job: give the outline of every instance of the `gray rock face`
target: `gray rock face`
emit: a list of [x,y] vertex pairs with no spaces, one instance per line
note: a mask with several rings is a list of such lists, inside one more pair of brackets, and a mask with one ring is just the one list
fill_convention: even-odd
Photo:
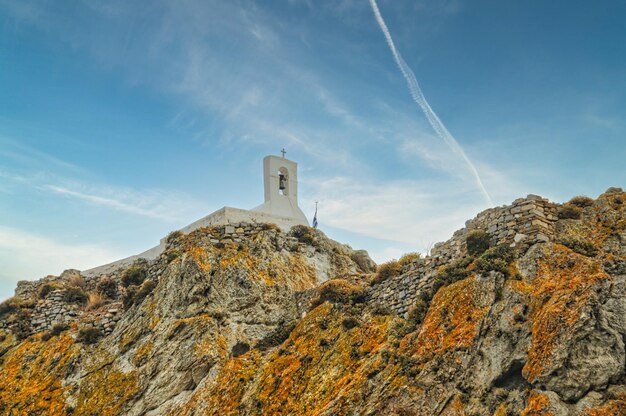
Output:
[[153,292],[140,304],[127,310],[111,335],[98,344],[97,352],[81,367],[82,383],[89,383],[106,361],[106,370],[135,371],[138,376],[139,391],[124,407],[128,415],[163,414],[184,403],[198,386],[209,383],[216,377],[215,364],[228,358],[238,356],[252,348],[269,348],[281,343],[289,333],[283,330],[297,321],[308,308],[308,301],[299,294],[317,286],[331,276],[370,272],[372,263],[366,252],[355,253],[347,247],[329,240],[320,232],[313,231],[313,247],[292,239],[277,230],[270,230],[257,234],[242,244],[220,242],[216,245],[210,236],[198,231],[172,247],[183,252],[182,256],[166,265]]
[[[67,307],[60,290],[34,302],[26,302],[39,291],[38,283],[20,284],[20,302],[3,307],[15,311],[0,332],[0,414],[60,414],[91,415],[105,412],[112,415],[446,415],[541,415],[620,416],[626,414],[626,239],[626,195],[614,189],[595,201],[577,200],[581,218],[556,219],[557,206],[533,195],[516,201],[512,206],[486,211],[467,225],[486,229],[496,221],[492,242],[505,244],[469,258],[461,231],[427,257],[405,266],[400,275],[369,287],[364,276],[376,267],[366,253],[329,240],[321,232],[306,228],[287,234],[268,226],[238,224],[231,229],[202,229],[188,235],[172,235],[167,250],[156,261],[137,265],[147,280],[137,285],[122,284],[124,269],[111,274],[114,295],[99,308]],[[25,322],[38,329],[68,315],[74,327],[57,336],[45,329],[20,342],[10,332]],[[78,338],[82,329],[107,328],[93,344]],[[85,291],[94,292],[103,276],[86,280]],[[63,278],[47,277],[44,282],[60,284],[72,276],[71,271]],[[33,385],[44,400],[32,401]],[[532,221],[542,216],[547,220],[533,226]]]

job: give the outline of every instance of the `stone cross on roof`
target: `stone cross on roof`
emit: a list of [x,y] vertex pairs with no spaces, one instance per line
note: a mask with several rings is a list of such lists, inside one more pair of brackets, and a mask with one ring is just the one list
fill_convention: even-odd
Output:
[[283,148],[281,151],[283,159],[284,157],[285,159],[285,154],[287,153],[285,149]]

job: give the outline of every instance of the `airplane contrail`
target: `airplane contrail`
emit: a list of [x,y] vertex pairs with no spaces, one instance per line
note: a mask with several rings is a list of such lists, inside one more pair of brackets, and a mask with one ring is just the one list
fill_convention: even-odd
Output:
[[395,60],[408,85],[410,93],[414,101],[419,105],[436,134],[444,141],[453,152],[461,156],[466,163],[473,174],[475,180],[482,193],[490,206],[493,206],[493,202],[483,183],[477,170],[458,142],[447,129],[437,115],[432,109],[424,96],[413,72],[403,59],[396,47],[375,0],[369,0],[376,19],[379,26],[384,35]]

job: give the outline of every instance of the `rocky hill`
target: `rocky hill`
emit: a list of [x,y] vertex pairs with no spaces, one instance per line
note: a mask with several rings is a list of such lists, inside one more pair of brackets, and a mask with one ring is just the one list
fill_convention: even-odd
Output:
[[86,277],[72,270],[34,282],[19,282],[15,297],[0,305],[0,415],[588,415],[626,415],[626,192],[612,187],[596,200],[578,196],[562,206],[532,195],[507,206],[484,211],[426,257],[413,254],[377,267],[366,254],[330,240],[321,231],[296,226],[287,234],[270,225],[239,224],[235,227],[203,228],[187,235],[171,233],[166,251],[153,262],[141,262],[107,275]]

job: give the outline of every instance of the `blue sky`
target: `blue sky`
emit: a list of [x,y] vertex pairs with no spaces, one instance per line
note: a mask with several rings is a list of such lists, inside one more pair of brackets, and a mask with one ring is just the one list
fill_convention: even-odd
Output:
[[17,280],[38,278],[70,268],[87,268],[146,250],[166,234],[224,206],[251,208],[262,202],[262,156],[287,148],[288,157],[299,162],[300,206],[310,218],[318,200],[320,228],[335,239],[368,250],[378,262],[411,251],[425,251],[436,242],[445,240],[468,219],[489,206],[467,162],[474,166],[495,206],[533,192],[560,202],[578,194],[596,196],[607,188],[626,184],[626,133],[626,3],[619,1],[523,1],[377,1],[395,46],[415,75],[430,106],[459,145],[457,150],[440,138],[414,100],[367,0],[307,1],[152,1],[50,1],[0,0],[0,298],[10,296]]

